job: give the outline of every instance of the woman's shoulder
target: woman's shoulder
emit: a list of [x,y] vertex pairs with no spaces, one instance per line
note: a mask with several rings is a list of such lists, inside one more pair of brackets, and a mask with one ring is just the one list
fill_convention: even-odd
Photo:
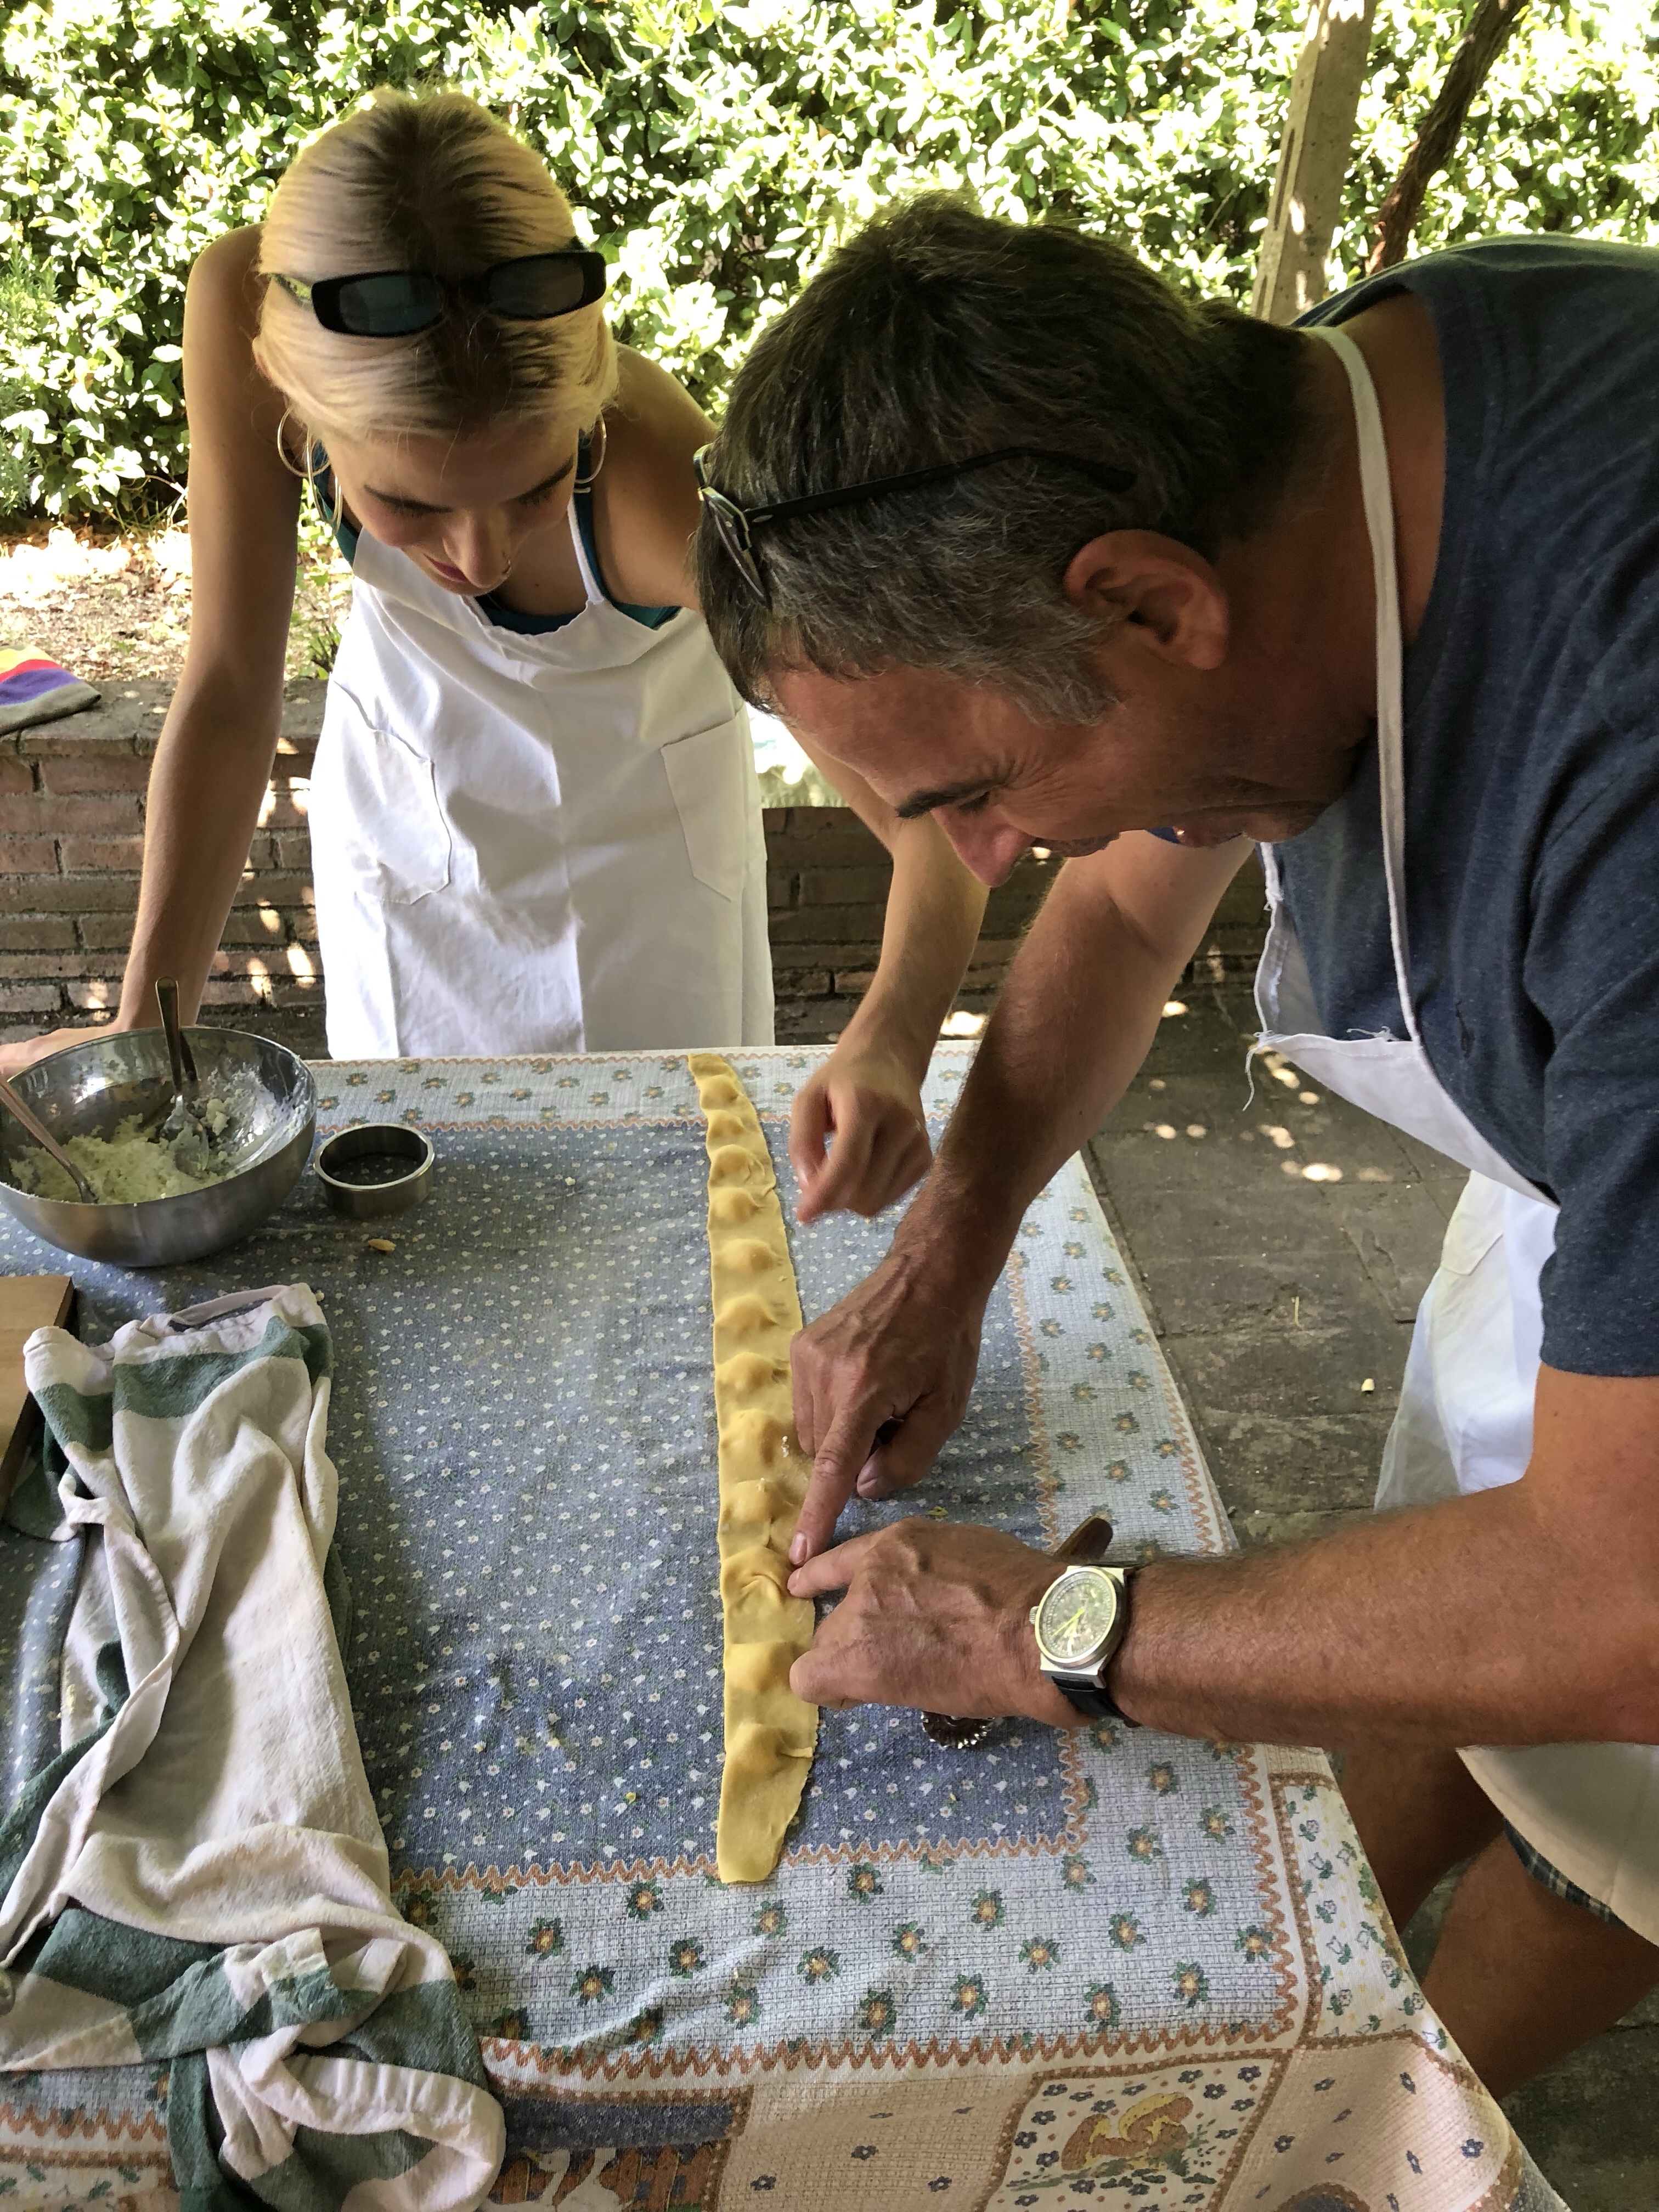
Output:
[[617,346],[618,377],[617,394],[606,410],[607,434],[623,449],[636,456],[638,465],[663,465],[677,472],[689,466],[691,455],[713,435],[713,427],[695,400],[672,374],[629,347]]
[[192,526],[225,495],[242,532],[255,516],[267,516],[273,537],[291,547],[296,490],[292,470],[299,457],[283,461],[277,447],[285,401],[260,368],[255,351],[263,287],[257,272],[260,236],[255,227],[224,234],[204,249],[192,266],[186,291],[184,336],[184,379],[190,425]]
[[260,294],[258,274],[262,232],[259,226],[251,224],[223,234],[204,248],[192,265],[188,281],[188,294],[192,304],[215,308],[252,330],[258,327]]
[[694,399],[669,372],[626,347],[618,347],[618,392],[606,411],[606,458],[599,486],[608,525],[607,568],[622,599],[641,605],[690,605],[684,562],[686,546],[697,525],[699,509],[691,455],[713,435],[712,427]]
[[186,386],[198,404],[210,381],[241,393],[252,373],[262,398],[273,396],[252,356],[258,331],[264,284],[258,275],[259,228],[252,225],[225,234],[204,249],[191,267],[186,287],[184,340]]
[[191,267],[186,289],[184,337],[185,380],[191,412],[193,445],[218,400],[228,412],[221,428],[229,434],[247,414],[252,396],[255,435],[268,443],[270,427],[282,413],[282,399],[263,374],[255,355],[263,295],[263,281],[258,275],[260,229],[252,225],[225,234],[205,247]]

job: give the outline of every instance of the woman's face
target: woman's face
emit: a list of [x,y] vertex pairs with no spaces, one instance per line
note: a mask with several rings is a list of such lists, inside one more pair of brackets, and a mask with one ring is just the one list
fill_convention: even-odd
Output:
[[414,435],[368,442],[327,437],[328,459],[346,506],[362,526],[383,544],[407,553],[439,586],[460,596],[480,596],[500,586],[530,539],[563,527],[576,471],[577,428],[517,423],[462,437]]

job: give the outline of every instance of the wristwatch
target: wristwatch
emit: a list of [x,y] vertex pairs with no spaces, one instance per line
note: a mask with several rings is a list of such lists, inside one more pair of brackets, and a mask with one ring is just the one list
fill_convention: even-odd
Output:
[[[994,1718],[954,1717],[935,1711],[923,1711],[921,1715],[922,1729],[931,1741],[945,1749],[964,1750],[976,1747],[990,1736],[1000,1723]],[[1103,1513],[1091,1512],[1054,1547],[1048,1556],[1066,1563],[1099,1560],[1113,1541],[1113,1525]],[[1122,1716],[1127,1725],[1135,1725]]]
[[1067,1567],[1051,1584],[1029,1616],[1036,1635],[1042,1671],[1072,1704],[1084,1713],[1137,1725],[1115,1705],[1104,1686],[1105,1674],[1127,1631],[1129,1613],[1129,1583],[1134,1569],[1075,1564]]

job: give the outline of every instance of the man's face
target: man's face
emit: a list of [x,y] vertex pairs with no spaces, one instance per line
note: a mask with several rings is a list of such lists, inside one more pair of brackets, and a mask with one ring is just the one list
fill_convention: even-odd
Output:
[[1000,692],[927,670],[895,669],[860,678],[832,678],[806,668],[773,672],[769,684],[781,715],[814,750],[854,769],[903,816],[933,812],[972,872],[992,886],[1004,880],[1023,853],[1035,844],[1068,858],[1096,852],[1127,830],[1172,828],[1186,845],[1214,846],[1244,834],[1267,842],[1304,830],[1346,783],[1357,730],[1344,743],[1247,709],[1236,681],[1132,664],[1108,673],[1121,700],[1097,725],[1073,725],[1037,719]]

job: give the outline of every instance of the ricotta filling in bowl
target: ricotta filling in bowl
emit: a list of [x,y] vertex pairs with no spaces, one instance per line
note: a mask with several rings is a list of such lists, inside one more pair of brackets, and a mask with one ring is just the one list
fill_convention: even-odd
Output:
[[[177,1140],[164,1141],[154,1126],[145,1129],[143,1116],[136,1113],[119,1122],[112,1137],[73,1135],[62,1146],[86,1178],[98,1203],[125,1204],[189,1194],[223,1179],[236,1164],[228,1156],[219,1164],[210,1160],[204,1172],[191,1173],[180,1167],[175,1156]],[[29,1194],[53,1200],[80,1202],[78,1192],[62,1167],[39,1146],[29,1146],[13,1160],[10,1180]],[[204,1124],[214,1137],[222,1134],[230,1117],[218,1101],[203,1101],[199,1111]]]

